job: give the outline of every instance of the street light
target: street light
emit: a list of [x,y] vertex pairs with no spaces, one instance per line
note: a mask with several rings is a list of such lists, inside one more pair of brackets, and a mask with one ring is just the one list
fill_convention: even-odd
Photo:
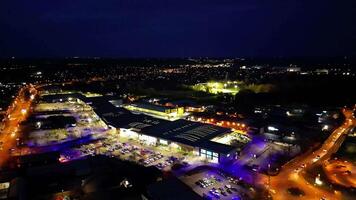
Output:
[[268,172],[267,170],[268,178],[268,185],[267,186],[269,191],[270,187],[270,169],[271,165],[269,163],[268,165]]
[[315,179],[315,184],[320,186],[320,185],[324,184],[323,183],[320,178],[320,174],[318,174],[318,175]]
[[37,122],[36,125],[36,126],[38,129],[41,128],[42,124],[41,122]]
[[22,115],[25,115],[27,113],[27,109],[22,109],[21,112]]

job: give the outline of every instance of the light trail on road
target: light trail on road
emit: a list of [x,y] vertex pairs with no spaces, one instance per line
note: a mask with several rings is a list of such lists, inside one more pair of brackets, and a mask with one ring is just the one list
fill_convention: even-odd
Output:
[[[0,141],[1,145],[0,152],[0,170],[6,164],[10,157],[11,152],[10,151],[16,147],[17,140],[16,140],[19,136],[19,126],[21,122],[25,121],[30,113],[32,103],[35,98],[37,94],[37,91],[33,85],[27,85],[20,89],[17,95],[12,103],[6,112],[6,115],[2,123],[4,123],[3,129],[0,133]],[[28,98],[26,95],[27,91],[29,94]]]
[[267,186],[270,191],[271,195],[274,200],[295,199],[299,199],[301,197],[290,194],[288,191],[289,188],[298,188],[304,192],[303,199],[314,200],[326,199],[331,200],[336,200],[341,199],[341,192],[334,190],[326,190],[309,183],[304,177],[307,169],[313,166],[320,165],[324,161],[329,159],[332,154],[336,152],[341,145],[349,129],[356,124],[356,121],[352,114],[352,111],[348,110],[344,110],[344,114],[346,118],[345,123],[343,124],[332,133],[323,144],[321,148],[313,152],[308,152],[302,155],[297,157],[286,164],[282,167],[281,172],[277,176],[271,177],[268,186]]

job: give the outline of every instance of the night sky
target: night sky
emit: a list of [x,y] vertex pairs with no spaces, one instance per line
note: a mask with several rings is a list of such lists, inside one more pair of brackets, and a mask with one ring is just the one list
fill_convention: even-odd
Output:
[[356,0],[201,0],[52,0],[0,0],[0,57],[52,57],[75,56],[85,57],[89,56],[108,57],[197,57],[201,56],[218,57],[271,56],[333,56],[356,55]]

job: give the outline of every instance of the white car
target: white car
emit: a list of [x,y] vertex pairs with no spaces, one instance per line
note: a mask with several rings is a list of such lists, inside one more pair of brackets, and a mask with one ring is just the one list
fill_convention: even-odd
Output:
[[315,162],[319,160],[320,159],[320,155],[317,155],[313,160],[313,162]]

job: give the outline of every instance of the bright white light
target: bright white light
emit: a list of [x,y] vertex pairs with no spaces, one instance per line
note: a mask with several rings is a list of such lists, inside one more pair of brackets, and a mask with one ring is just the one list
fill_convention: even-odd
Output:
[[172,148],[176,148],[177,149],[181,147],[177,144],[172,142],[170,145]]
[[320,174],[318,174],[318,175],[315,179],[315,184],[320,186],[321,185],[324,183],[320,180]]
[[152,145],[157,143],[157,138],[151,136],[145,135],[139,135],[139,140],[140,140],[146,143],[147,144]]
[[27,112],[27,110],[26,109],[22,109],[21,112],[21,114],[25,115]]
[[132,187],[132,185],[127,179],[124,179],[120,184],[120,185],[126,187],[124,188],[128,188]]
[[92,122],[92,118],[89,118],[87,119],[89,124],[90,123]]
[[37,128],[41,128],[41,122],[37,122],[36,124]]
[[124,137],[134,138],[138,138],[139,136],[137,135],[139,134],[129,129],[125,129],[121,128],[120,131],[120,135]]
[[160,144],[167,145],[168,145],[168,141],[166,140],[160,139]]
[[330,128],[329,127],[328,125],[324,125],[322,129],[322,131],[326,131]]
[[272,126],[268,126],[268,130],[271,131],[277,131],[280,130]]

